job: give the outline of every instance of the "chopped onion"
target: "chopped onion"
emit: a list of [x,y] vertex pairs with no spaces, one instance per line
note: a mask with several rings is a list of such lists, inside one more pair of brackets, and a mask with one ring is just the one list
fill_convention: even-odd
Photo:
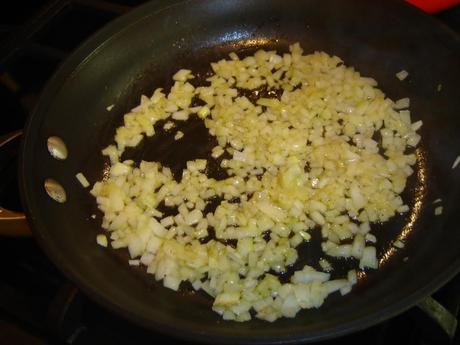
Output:
[[375,269],[378,268],[378,263],[376,255],[376,251],[375,247],[370,246],[364,248],[363,253],[361,259],[359,263],[359,267],[362,269],[367,268],[371,268]]
[[376,237],[372,234],[368,233],[365,236],[365,240],[372,243],[376,243],[377,241]]
[[185,82],[188,78],[189,79],[193,78],[192,72],[189,70],[185,69],[181,69],[173,76],[173,80]]
[[164,130],[166,131],[171,129],[176,125],[173,122],[169,121],[165,123],[163,127]]
[[171,116],[174,120],[178,120],[183,121],[187,120],[189,116],[188,112],[184,110],[182,110],[174,112]]
[[[158,87],[151,97],[141,96],[140,104],[123,116],[123,125],[116,130],[115,143],[102,151],[110,160],[110,167],[101,181],[95,183],[91,191],[103,215],[102,227],[108,231],[113,249],[126,248],[130,256],[129,264],[142,266],[167,288],[178,290],[182,281],[189,281],[195,290],[202,290],[215,300],[212,309],[225,319],[243,322],[255,317],[271,322],[282,317],[293,317],[302,309],[319,308],[329,294],[339,291],[342,295],[349,293],[358,279],[354,269],[345,276],[330,281],[333,265],[324,258],[319,261],[322,273],[307,265],[294,272],[289,282],[282,282],[272,272],[281,273],[299,260],[296,248],[312,238],[311,229],[320,228],[323,241],[321,248],[325,254],[337,258],[357,258],[361,269],[379,267],[375,247],[366,245],[378,241],[370,232],[372,224],[385,222],[398,213],[408,212],[409,208],[400,196],[416,162],[416,156],[405,151],[408,146],[417,146],[422,137],[416,132],[423,126],[421,121],[412,123],[410,110],[408,97],[393,103],[378,88],[374,79],[361,76],[337,57],[321,52],[305,55],[299,44],[292,44],[287,54],[259,50],[252,56],[242,57],[230,52],[229,58],[211,63],[212,72],[205,85],[194,86],[188,80],[194,78],[192,70],[182,69],[173,75],[174,84],[167,93]],[[178,181],[171,170],[158,162],[121,161],[126,149],[139,145],[145,137],[154,136],[156,126],[162,122],[164,131],[172,130],[176,121],[187,121],[194,113],[216,140],[208,160],[198,159],[187,161]],[[218,163],[228,176],[218,180],[208,176],[208,168]],[[97,244],[108,246],[107,236],[97,235]],[[180,140],[185,134],[177,130],[173,139]],[[402,71],[396,75],[402,80],[408,75]],[[276,97],[274,90],[282,90],[282,96]],[[374,139],[376,135],[382,138],[381,144]],[[260,88],[267,89],[262,98]],[[196,99],[203,105],[196,106]]]
[[437,216],[441,215],[443,212],[443,207],[441,206],[439,206],[435,208],[434,213]]
[[90,184],[86,178],[83,174],[83,173],[79,172],[81,173],[77,173],[76,176],[77,179],[84,188],[86,188],[90,186]]
[[409,98],[403,98],[397,101],[396,101],[395,105],[395,109],[401,109],[408,108],[410,106],[410,102]]
[[394,247],[399,248],[404,248],[405,244],[404,246],[404,243],[399,240],[398,240],[394,242],[393,245]]
[[176,141],[180,139],[184,136],[184,133],[181,131],[177,131],[177,132],[174,137],[174,138]]
[[349,272],[348,270],[347,278],[351,285],[353,285],[357,283],[357,275],[355,270],[350,270]]
[[407,77],[409,73],[407,71],[403,70],[399,71],[401,72],[396,73],[396,77],[400,80],[402,81],[403,80],[407,78],[405,77]]
[[108,241],[106,236],[102,234],[100,234],[96,236],[96,240],[97,244],[101,246],[106,247],[108,246]]
[[325,272],[329,272],[333,270],[332,265],[325,259],[323,258],[319,260],[319,263],[321,267]]
[[452,165],[452,169],[455,169],[460,163],[460,154],[459,157],[458,155]]

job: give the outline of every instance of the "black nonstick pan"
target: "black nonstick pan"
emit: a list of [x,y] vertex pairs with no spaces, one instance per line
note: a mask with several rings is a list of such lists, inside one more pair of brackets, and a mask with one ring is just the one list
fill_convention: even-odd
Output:
[[[142,326],[190,340],[212,343],[289,343],[319,340],[346,334],[372,325],[406,310],[448,281],[460,268],[460,234],[458,218],[460,214],[460,169],[450,169],[460,151],[460,40],[440,23],[411,6],[399,1],[335,0],[278,1],[234,0],[204,0],[200,1],[157,1],[149,3],[114,21],[91,38],[72,54],[49,82],[25,129],[19,170],[21,194],[27,218],[37,240],[55,264],[88,295],[109,309]],[[262,48],[283,51],[294,42],[300,42],[306,53],[318,50],[340,56],[347,65],[353,66],[363,75],[375,78],[384,92],[392,99],[410,97],[413,120],[423,120],[422,141],[416,152],[418,160],[403,197],[411,208],[408,215],[396,217],[383,225],[375,225],[373,231],[380,240],[378,245],[379,269],[361,272],[359,282],[347,296],[331,295],[320,309],[302,311],[294,319],[281,319],[271,323],[258,320],[242,323],[224,321],[211,310],[211,300],[202,294],[192,293],[185,288],[179,293],[164,288],[140,270],[134,270],[125,263],[126,252],[101,249],[94,239],[100,229],[100,213],[95,221],[89,216],[97,211],[95,201],[74,177],[82,171],[92,184],[101,178],[107,163],[99,151],[112,142],[115,128],[121,124],[123,114],[136,105],[142,94],[150,95],[156,87],[169,88],[171,75],[182,67],[205,73],[207,65],[234,51],[243,56]],[[126,154],[134,160],[159,160],[179,173],[187,159],[207,156],[214,143],[201,124],[193,121],[184,125],[185,139],[179,143],[164,135],[143,143]],[[300,261],[314,265],[319,255],[320,236],[313,234],[313,240],[301,248]],[[47,140],[53,136],[60,136],[69,151],[66,160],[56,160],[48,153]],[[43,183],[51,177],[66,190],[67,202],[59,203],[47,196]],[[357,263],[336,261],[337,276]],[[442,198],[443,213],[435,217],[433,201]],[[402,83],[394,75],[402,69],[409,71],[409,77]],[[407,245],[401,249],[393,248],[392,241],[402,239]],[[109,112],[106,108],[112,103],[115,107]]]

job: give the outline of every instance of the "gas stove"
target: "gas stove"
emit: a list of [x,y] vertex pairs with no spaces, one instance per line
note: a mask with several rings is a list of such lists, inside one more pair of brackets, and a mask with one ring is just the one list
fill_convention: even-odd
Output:
[[[74,344],[78,345],[95,344],[179,344],[178,340],[140,328],[102,308],[83,294],[57,270],[40,249],[33,238],[0,237],[0,270],[2,278],[0,282],[0,344]],[[4,9],[0,12],[0,100],[3,109],[0,136],[23,127],[27,117],[33,108],[46,82],[60,63],[85,39],[110,21],[144,2],[139,0],[115,0],[111,1],[79,0],[37,1],[33,2],[16,0],[14,8]],[[431,297],[440,304],[421,304],[398,316],[365,330],[338,339],[328,340],[324,344],[435,344],[439,345],[460,343],[460,332],[453,333],[453,323],[450,324],[450,335],[425,311],[443,307],[441,314],[448,315],[451,322],[457,317],[460,306],[460,274]],[[9,209],[21,211],[17,188],[16,171],[18,144],[14,142],[5,147],[0,153],[0,205]],[[460,34],[460,4],[435,16]]]

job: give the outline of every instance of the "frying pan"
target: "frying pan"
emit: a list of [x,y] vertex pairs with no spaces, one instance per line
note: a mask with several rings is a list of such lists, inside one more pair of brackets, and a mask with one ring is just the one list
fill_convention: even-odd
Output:
[[[47,86],[34,113],[30,116],[24,133],[19,170],[21,195],[28,221],[38,242],[56,265],[89,296],[109,309],[145,327],[189,340],[213,343],[289,343],[320,340],[359,330],[400,313],[447,282],[460,269],[460,232],[458,227],[460,170],[451,169],[452,163],[460,152],[460,102],[458,83],[460,79],[460,41],[454,34],[433,19],[408,5],[397,1],[337,0],[279,1],[231,0],[204,0],[200,1],[158,1],[146,4],[109,24],[75,51],[59,69]],[[331,295],[320,309],[302,311],[293,319],[280,319],[273,323],[256,320],[244,323],[222,321],[211,309],[211,300],[201,293],[191,293],[186,287],[179,293],[164,288],[140,270],[131,269],[125,262],[126,252],[105,250],[95,244],[95,236],[100,230],[100,218],[94,200],[75,178],[76,173],[83,172],[92,184],[101,178],[108,164],[99,152],[113,141],[114,129],[121,124],[123,114],[136,105],[142,94],[150,95],[156,87],[169,88],[171,75],[182,67],[206,74],[206,66],[234,51],[243,56],[260,48],[284,51],[294,42],[299,42],[307,53],[319,50],[337,55],[364,75],[375,78],[384,92],[392,99],[410,97],[413,120],[423,120],[422,141],[416,152],[418,160],[403,197],[412,209],[407,216],[394,217],[390,222],[372,227],[379,240],[378,251],[380,269],[359,273],[359,282],[347,296]],[[188,158],[206,157],[214,142],[200,124],[191,122],[184,125],[185,138],[180,145],[164,134],[146,141],[125,155],[136,160],[159,160],[179,173]],[[318,267],[320,240],[318,232],[313,231],[313,240],[300,249],[300,263]],[[66,160],[53,160],[47,149],[47,138],[58,135],[67,146],[69,154]],[[57,203],[44,192],[44,181],[49,178],[58,181],[67,192],[66,203]],[[334,260],[334,275],[339,276],[357,264],[352,261]],[[443,214],[434,217],[433,200],[442,198]],[[411,74],[402,83],[394,75],[403,68]],[[391,247],[395,239],[403,240],[407,245],[402,249]],[[107,112],[106,107],[112,104],[114,108]],[[89,217],[94,213],[98,214],[96,220]]]

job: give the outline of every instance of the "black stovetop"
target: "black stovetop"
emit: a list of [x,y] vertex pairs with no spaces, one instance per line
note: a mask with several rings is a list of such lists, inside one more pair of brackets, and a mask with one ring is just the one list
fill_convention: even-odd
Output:
[[[97,344],[123,345],[130,344],[177,344],[176,340],[144,330],[105,310],[90,300],[63,277],[42,252],[32,238],[0,238],[0,344],[74,344],[78,345]],[[45,83],[65,57],[86,38],[111,20],[146,1],[136,0],[117,0],[105,1],[89,0],[25,1],[16,0],[14,8],[0,10],[0,100],[2,108],[0,135],[22,128],[28,115],[34,106]],[[449,339],[439,326],[418,308],[414,307],[403,314],[363,331],[344,337],[324,342],[326,344],[439,344],[460,343],[459,331],[454,339]],[[0,206],[20,211],[16,177],[16,161],[18,145],[13,143],[0,153]],[[460,303],[460,274],[432,296],[441,303],[454,315],[458,314]],[[454,8],[441,13],[437,17],[460,34],[460,4]]]

